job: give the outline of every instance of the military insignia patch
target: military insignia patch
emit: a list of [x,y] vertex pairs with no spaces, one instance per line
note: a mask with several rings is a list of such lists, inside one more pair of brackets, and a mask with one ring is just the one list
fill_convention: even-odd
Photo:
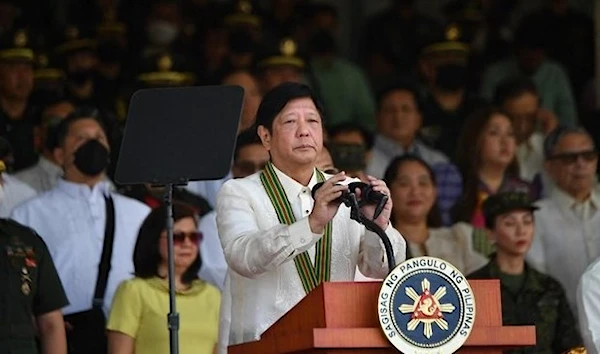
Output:
[[475,300],[471,287],[461,272],[448,262],[432,257],[416,257],[408,260],[398,265],[384,280],[378,298],[378,315],[383,332],[393,346],[403,353],[431,354],[436,353],[453,353],[463,345],[472,330],[475,319]]

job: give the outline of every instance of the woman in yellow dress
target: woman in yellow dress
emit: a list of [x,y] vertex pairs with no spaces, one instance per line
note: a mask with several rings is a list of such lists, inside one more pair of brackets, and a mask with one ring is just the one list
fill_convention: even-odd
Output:
[[[107,324],[109,349],[109,354],[169,353],[169,331],[167,325],[167,315],[169,311],[169,304],[166,221],[167,213],[165,206],[160,206],[152,211],[141,226],[134,252],[135,278],[122,282],[115,295]],[[201,265],[199,246],[202,236],[197,230],[197,219],[193,209],[183,204],[175,203],[173,208],[174,224],[174,250],[176,297],[177,307],[180,316],[179,339],[180,354],[212,353],[216,352],[221,296],[217,288],[198,279],[197,275]]]

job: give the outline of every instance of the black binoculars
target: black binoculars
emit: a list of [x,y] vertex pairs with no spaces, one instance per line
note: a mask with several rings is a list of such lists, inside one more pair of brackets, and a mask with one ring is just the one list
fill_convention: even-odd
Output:
[[[342,203],[348,207],[361,207],[365,205],[376,205],[373,217],[374,220],[381,214],[387,202],[389,197],[382,193],[373,190],[372,185],[362,182],[353,182],[348,185],[346,190],[342,191],[342,195],[335,201]],[[316,191],[322,186],[324,182],[320,182],[314,186],[312,192],[313,198]],[[357,199],[355,193],[356,189],[361,190],[361,197],[359,202]]]

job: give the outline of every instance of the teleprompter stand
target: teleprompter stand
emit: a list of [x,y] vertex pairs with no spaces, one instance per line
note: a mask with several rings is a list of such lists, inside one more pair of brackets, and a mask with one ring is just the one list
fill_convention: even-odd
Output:
[[207,86],[205,87],[161,88],[140,90],[135,93],[131,100],[115,176],[116,182],[120,184],[152,184],[166,187],[165,203],[167,207],[168,273],[170,308],[168,316],[168,325],[170,336],[170,354],[179,354],[179,315],[176,309],[174,273],[174,262],[172,194],[174,186],[186,184],[190,181],[219,179],[224,177],[230,169],[243,100],[243,88],[236,86]]

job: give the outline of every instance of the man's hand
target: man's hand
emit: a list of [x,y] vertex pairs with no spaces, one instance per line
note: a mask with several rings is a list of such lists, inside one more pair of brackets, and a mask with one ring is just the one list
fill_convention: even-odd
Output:
[[[392,201],[389,189],[384,181],[375,178],[371,176],[367,176],[368,179],[373,191],[379,192],[388,196],[389,197],[383,210],[376,220],[373,221],[384,230],[388,227],[393,204]],[[366,217],[370,219],[373,218],[376,206],[375,204],[367,204],[361,207],[361,213]],[[360,189],[357,188],[356,191],[354,191],[358,199],[362,198]]]
[[341,202],[335,200],[342,196],[342,191],[347,190],[348,187],[344,185],[336,185],[346,179],[345,172],[342,172],[335,175],[328,180],[315,192],[314,199],[315,199],[313,209],[309,217],[309,223],[312,232],[316,234],[322,234],[326,225],[336,214],[340,206]]

